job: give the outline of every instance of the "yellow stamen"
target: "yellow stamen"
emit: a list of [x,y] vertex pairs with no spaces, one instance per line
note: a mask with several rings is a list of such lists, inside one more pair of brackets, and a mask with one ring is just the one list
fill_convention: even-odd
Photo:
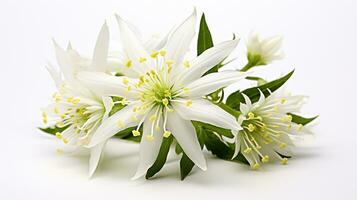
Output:
[[161,56],[165,56],[166,55],[166,51],[164,50],[160,50],[160,52],[159,52]]
[[262,157],[262,162],[265,163],[269,162],[269,157],[270,156],[266,155]]
[[123,122],[123,120],[122,122],[119,118],[117,121],[117,125],[121,128],[123,128],[121,129],[125,128],[125,124]]
[[63,143],[67,144],[69,141],[67,138],[64,138],[62,139]]
[[127,78],[124,78],[123,80],[123,84],[126,85],[128,85],[129,82]]
[[154,136],[151,134],[149,135],[147,135],[146,138],[148,141],[153,141],[154,140]]
[[167,98],[163,98],[165,99],[162,99],[162,102],[164,106],[166,106],[170,103],[169,102]]
[[187,100],[186,102],[186,106],[191,106],[193,102],[191,101],[193,100]]
[[251,124],[249,124],[248,127],[249,132],[253,132],[256,128],[255,125]]
[[125,63],[124,65],[128,68],[130,68],[132,65],[132,60],[128,59]]
[[133,130],[132,133],[134,137],[135,135],[135,137],[140,135],[141,134],[140,131],[136,130]]
[[284,158],[281,160],[281,164],[285,165],[288,164],[288,158]]
[[80,102],[80,99],[78,98],[74,98],[74,100],[73,98],[71,102],[74,104],[76,104]]
[[190,90],[188,89],[190,88],[183,88],[183,92],[184,94],[188,94]]
[[252,167],[253,170],[257,170],[261,167],[259,163],[255,163]]
[[62,134],[60,132],[56,132],[55,136],[59,139],[63,138],[62,137]]
[[254,119],[254,113],[250,112],[248,114],[248,118],[249,120]]
[[166,131],[168,130],[164,131],[163,137],[167,138],[171,135],[171,131]]
[[170,66],[174,63],[173,60],[167,60],[165,63],[169,66]]
[[145,57],[141,57],[138,59],[139,63],[142,63],[146,61],[147,59]]
[[183,64],[185,68],[189,68],[190,66],[189,60],[188,62],[187,60],[183,62]]
[[286,102],[286,98],[281,98],[280,103],[283,104]]
[[158,56],[159,52],[157,51],[153,51],[155,52],[152,52],[150,56],[153,58],[156,58]]

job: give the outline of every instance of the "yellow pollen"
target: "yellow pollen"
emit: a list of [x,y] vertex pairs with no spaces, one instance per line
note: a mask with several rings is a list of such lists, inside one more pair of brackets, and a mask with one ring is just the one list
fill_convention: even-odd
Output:
[[174,63],[173,60],[167,60],[165,63],[169,66],[170,66]]
[[280,103],[283,104],[286,102],[286,98],[281,98]]
[[139,63],[142,63],[146,61],[147,59],[145,57],[141,57],[138,59]]
[[275,111],[279,109],[279,106],[277,105],[275,105],[274,108]]
[[62,134],[60,132],[56,132],[55,135],[58,139],[61,139],[62,138]]
[[164,50],[160,50],[160,52],[159,52],[161,56],[165,56],[166,55],[166,51]]
[[303,127],[302,123],[301,125],[300,123],[297,128],[297,131],[301,131]]
[[136,130],[133,130],[132,133],[134,137],[135,135],[135,137],[140,135],[141,134],[140,131]]
[[163,137],[167,138],[171,135],[171,131],[166,131],[168,130],[164,131]]
[[123,80],[123,84],[128,85],[129,82],[127,78],[124,78]]
[[127,88],[127,91],[131,91],[132,89],[131,85],[130,87],[129,85]]
[[169,102],[167,98],[163,98],[165,99],[162,99],[162,102],[164,106],[166,106],[170,103]]
[[132,65],[132,60],[128,59],[125,63],[124,65],[128,68],[130,68]]
[[192,104],[192,100],[187,100],[186,102],[186,106],[191,106]]
[[67,138],[64,138],[62,139],[63,143],[67,144],[69,142]]
[[281,143],[279,146],[279,148],[283,149],[287,147],[287,144],[285,143]]
[[252,167],[253,170],[257,170],[261,167],[259,163],[255,163]]
[[131,118],[132,121],[134,122],[138,120],[136,116],[137,115],[132,115]]
[[288,158],[285,158],[281,159],[281,164],[285,165],[288,164]]
[[166,97],[171,97],[171,93],[170,90],[165,90],[164,95]]
[[67,100],[67,102],[71,103],[73,99],[73,97],[68,97]]
[[264,163],[270,162],[269,161],[269,157],[270,156],[266,155],[262,157],[261,161]]
[[254,119],[254,113],[250,112],[248,114],[248,119]]
[[256,129],[255,125],[251,124],[248,125],[248,129],[251,133],[252,132]]
[[47,118],[43,118],[42,120],[44,124],[47,124],[48,122]]
[[150,56],[153,58],[156,58],[158,56],[159,52],[157,51],[153,51],[155,52],[152,52]]
[[122,122],[119,118],[117,121],[117,125],[121,128],[123,128],[121,129],[125,128],[125,124],[123,122],[123,120]]
[[189,60],[188,62],[187,60],[183,62],[183,64],[185,68],[189,68],[190,66]]
[[80,102],[80,99],[78,98],[74,98],[74,100],[73,98],[71,102],[74,104],[76,104]]
[[149,135],[147,135],[146,138],[148,141],[153,141],[154,140],[154,136],[151,134]]
[[188,89],[190,88],[183,88],[183,92],[184,94],[188,94],[190,90]]
[[59,112],[58,108],[59,107],[55,106],[53,111],[54,111],[55,114],[58,114]]
[[156,115],[151,115],[149,119],[151,121],[155,121],[156,119]]
[[42,112],[42,116],[43,118],[47,118],[47,116],[46,112]]
[[248,154],[253,150],[249,147],[245,149],[244,152],[244,153]]
[[137,112],[138,111],[138,107],[135,106],[133,109],[133,112]]
[[159,126],[157,126],[159,125],[155,126],[155,130],[158,131],[160,131],[161,130]]

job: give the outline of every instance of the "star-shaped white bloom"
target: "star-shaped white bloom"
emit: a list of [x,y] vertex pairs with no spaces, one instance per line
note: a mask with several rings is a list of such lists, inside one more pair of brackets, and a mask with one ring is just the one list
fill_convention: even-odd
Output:
[[281,59],[283,58],[283,54],[280,49],[282,42],[282,37],[280,36],[274,36],[262,39],[257,33],[251,33],[249,36],[247,43],[248,56],[248,60],[251,62],[255,62],[256,65],[263,65],[268,64],[275,60]]
[[[54,40],[55,51],[57,60],[60,70],[58,70],[48,63],[47,68],[55,82],[58,90],[53,96],[53,103],[43,109],[42,117],[45,124],[62,128],[67,127],[62,133],[56,133],[57,138],[61,139],[66,144],[72,145],[80,147],[85,147],[90,141],[94,133],[101,123],[107,118],[112,107],[113,103],[110,97],[105,97],[91,90],[82,84],[75,76],[83,70],[88,71],[105,72],[107,68],[107,59],[109,40],[108,26],[104,24],[101,29],[100,33],[97,40],[92,59],[85,58],[72,48],[69,43],[67,50],[62,49]],[[90,148],[89,173],[90,177],[97,167],[101,153],[106,141],[103,141]]]
[[240,151],[248,161],[252,168],[256,169],[260,168],[261,163],[269,162],[271,160],[280,160],[282,164],[286,164],[288,160],[286,158],[291,156],[291,147],[294,145],[292,140],[302,135],[302,133],[309,133],[308,129],[302,125],[292,122],[292,116],[288,113],[294,113],[299,112],[300,108],[304,102],[304,96],[294,96],[284,91],[276,91],[266,98],[262,92],[261,92],[259,101],[252,104],[250,99],[243,94],[246,103],[241,103],[240,108],[241,114],[238,119],[238,121],[244,130],[239,131],[233,140],[226,138],[228,142],[235,143],[235,152],[233,158],[237,156]]
[[145,49],[143,44],[136,36],[131,28],[124,20],[117,16],[125,58],[125,65],[137,73],[137,77],[117,77],[108,75],[104,73],[83,72],[78,74],[78,78],[94,90],[101,91],[104,95],[124,97],[127,106],[110,117],[98,128],[88,146],[94,146],[106,140],[121,130],[131,127],[137,126],[137,130],[132,131],[134,135],[140,135],[139,128],[143,126],[143,134],[140,146],[140,162],[134,179],[143,176],[156,160],[163,137],[168,137],[172,134],[190,159],[199,167],[204,170],[206,169],[206,162],[202,153],[192,121],[200,121],[220,127],[237,131],[241,129],[235,118],[208,100],[204,96],[223,88],[243,78],[245,73],[234,71],[226,71],[214,73],[203,76],[206,72],[226,58],[235,48],[238,43],[238,39],[223,42],[207,50],[197,57],[190,61],[185,61],[184,57],[195,34],[196,18],[195,10],[184,22],[173,31],[162,49],[150,53]]

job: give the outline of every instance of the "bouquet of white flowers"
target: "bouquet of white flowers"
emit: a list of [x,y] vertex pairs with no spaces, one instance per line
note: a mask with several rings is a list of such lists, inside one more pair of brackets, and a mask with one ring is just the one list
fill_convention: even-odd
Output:
[[[268,65],[275,60],[283,58],[280,49],[282,38],[277,36],[262,39],[256,34],[252,34],[247,41],[247,64],[239,70],[224,70],[224,66],[232,61],[226,61],[241,40],[235,36],[231,39],[214,45],[211,34],[203,14],[200,21],[197,46],[197,56],[188,60],[185,56],[195,34],[196,20],[196,9],[192,14],[166,36],[161,39],[156,38],[143,42],[135,27],[117,15],[123,52],[111,57],[108,51],[110,36],[106,22],[101,29],[94,50],[92,58],[83,57],[69,44],[65,50],[54,41],[55,51],[59,70],[48,63],[47,67],[57,87],[57,91],[53,95],[53,102],[42,110],[42,118],[45,125],[41,130],[54,135],[67,145],[90,149],[89,176],[92,176],[96,169],[106,142],[113,137],[140,143],[140,162],[133,180],[144,176],[148,179],[159,172],[165,163],[170,149],[174,146],[176,154],[181,155],[180,165],[181,179],[185,178],[196,164],[202,170],[207,170],[206,161],[201,150],[205,148],[220,159],[246,164],[257,171],[263,163],[279,161],[282,165],[288,163],[295,140],[311,133],[306,126],[317,117],[307,118],[297,115],[306,97],[291,94],[280,87],[293,75],[293,71],[275,80],[271,81],[252,75],[251,69],[258,66]],[[236,91],[225,98],[224,93],[226,87],[243,79],[256,81],[256,87]]]

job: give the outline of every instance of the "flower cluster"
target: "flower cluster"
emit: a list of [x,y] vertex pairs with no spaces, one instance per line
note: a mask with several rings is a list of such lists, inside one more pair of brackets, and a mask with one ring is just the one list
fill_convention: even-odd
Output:
[[[254,169],[260,168],[262,163],[278,160],[283,164],[287,164],[288,159],[292,156],[292,148],[296,139],[310,133],[306,125],[315,119],[298,116],[299,110],[304,101],[305,96],[294,96],[280,88],[291,76],[293,72],[273,81],[251,76],[251,68],[262,65],[266,65],[281,57],[280,49],[281,37],[261,39],[255,34],[250,36],[247,45],[247,65],[237,70],[225,70],[226,60],[241,40],[237,37],[214,45],[204,14],[202,15],[199,28],[196,58],[187,58],[187,53],[195,34],[197,15],[195,9],[190,16],[163,38],[154,38],[148,41],[142,41],[135,27],[116,14],[116,19],[119,27],[122,51],[115,54],[109,51],[110,35],[106,23],[102,26],[91,58],[83,57],[69,44],[67,49],[63,49],[54,41],[55,51],[59,70],[48,63],[47,68],[55,83],[57,90],[53,95],[53,103],[42,109],[42,118],[46,128],[40,128],[45,132],[53,134],[65,144],[75,147],[89,149],[90,153],[89,166],[89,176],[93,175],[98,165],[105,144],[111,137],[139,142],[140,146],[139,155],[140,159],[134,179],[144,176],[148,179],[158,173],[165,163],[170,148],[176,145],[176,154],[181,155],[181,179],[185,178],[195,165],[203,170],[207,169],[206,161],[202,152],[205,148],[221,159],[248,164]],[[224,99],[224,88],[243,79],[257,81],[257,86],[234,92]]]

